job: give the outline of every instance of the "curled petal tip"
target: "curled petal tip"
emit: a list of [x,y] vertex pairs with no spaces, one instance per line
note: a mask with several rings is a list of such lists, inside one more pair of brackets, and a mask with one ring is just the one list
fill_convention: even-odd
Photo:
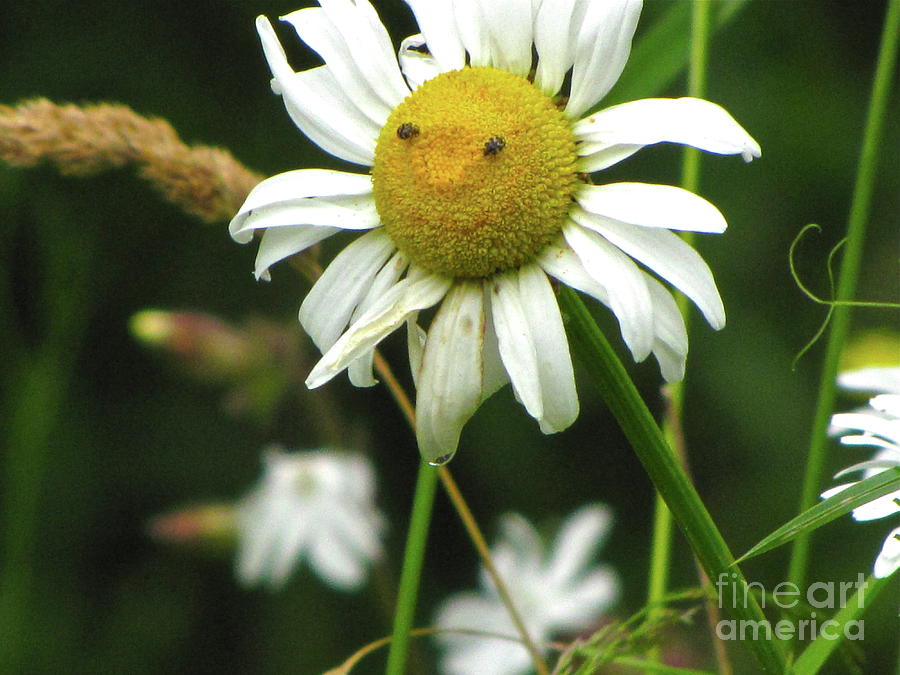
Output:
[[752,139],[750,139],[745,145],[741,153],[743,161],[750,163],[753,159],[761,157],[761,148],[757,142]]

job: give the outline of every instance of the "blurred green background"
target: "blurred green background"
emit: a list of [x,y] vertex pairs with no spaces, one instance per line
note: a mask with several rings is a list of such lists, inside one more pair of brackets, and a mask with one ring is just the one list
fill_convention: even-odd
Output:
[[[0,326],[2,395],[0,641],[24,673],[170,672],[315,673],[336,665],[361,645],[390,632],[385,610],[373,593],[344,594],[329,589],[303,567],[280,593],[241,589],[233,579],[231,555],[209,556],[160,545],[145,534],[148,518],[183,504],[237,499],[260,475],[260,451],[273,441],[295,448],[317,447],[324,440],[308,395],[288,398],[264,421],[226,411],[221,388],[202,384],[135,343],[128,330],[129,317],[145,307],[201,309],[236,322],[259,316],[291,326],[307,286],[288,266],[276,267],[271,284],[256,284],[251,275],[254,247],[235,245],[223,225],[204,226],[163,202],[128,169],[88,179],[61,178],[50,168],[23,170],[0,166],[0,210],[7,242],[0,253]],[[686,431],[693,472],[707,505],[734,550],[743,551],[796,512],[823,346],[818,344],[793,372],[790,361],[817,328],[825,312],[802,296],[789,275],[786,250],[804,223],[823,225],[800,246],[798,266],[810,286],[826,295],[825,256],[844,231],[885,3],[879,1],[753,0],[713,39],[707,98],[723,105],[762,144],[763,158],[745,166],[738,158],[704,157],[701,193],[721,209],[731,225],[725,236],[701,236],[699,246],[715,273],[730,317],[726,330],[715,334],[694,315],[689,364]],[[122,3],[106,0],[67,2],[6,3],[0,25],[0,104],[41,96],[60,102],[119,102],[170,121],[186,141],[223,146],[265,176],[297,167],[342,166],[299,135],[270,88],[252,20],[260,12],[275,17],[297,7],[280,1]],[[616,615],[624,618],[643,604],[652,510],[652,489],[631,451],[586,378],[578,379],[583,414],[568,432],[545,438],[506,389],[489,401],[468,425],[452,469],[483,527],[492,535],[498,514],[514,509],[551,531],[563,516],[589,500],[609,503],[618,519],[601,557],[619,568],[625,587]],[[353,389],[342,375],[322,391],[345,411],[346,442],[369,452],[379,476],[379,501],[392,523],[387,542],[392,573],[397,576],[418,456],[412,439],[384,388]],[[900,101],[895,90],[888,118],[859,292],[863,300],[896,300],[900,172]],[[475,584],[477,560],[447,499],[439,495],[426,563],[417,625],[427,625],[440,598]],[[846,580],[868,571],[888,529],[887,523],[855,524],[846,517],[822,529],[814,544],[812,580]],[[897,588],[866,616],[865,672],[887,672],[896,666]],[[658,145],[609,171],[609,179],[677,183],[681,152]],[[748,563],[747,575],[771,588],[786,574],[787,548]],[[403,2],[375,2],[397,42],[414,28]],[[706,666],[702,621],[674,638],[697,665]],[[658,409],[658,371],[653,361],[630,367],[647,400]],[[677,587],[696,584],[688,547],[678,538],[672,580]],[[887,325],[897,314],[868,308],[854,313],[854,333]],[[637,41],[674,2],[648,0]],[[829,475],[865,454],[831,444]],[[403,338],[388,340],[385,353],[408,382]],[[287,48],[296,68],[316,63],[299,42]],[[663,91],[641,90],[641,96],[684,94],[684,78]],[[363,662],[357,673],[379,672],[380,653]],[[621,349],[614,322],[598,311],[600,322]],[[740,672],[755,672],[744,652],[734,652]],[[678,46],[657,59],[685,59]],[[640,85],[640,74],[625,68],[631,85]],[[843,409],[859,402],[841,396]]]

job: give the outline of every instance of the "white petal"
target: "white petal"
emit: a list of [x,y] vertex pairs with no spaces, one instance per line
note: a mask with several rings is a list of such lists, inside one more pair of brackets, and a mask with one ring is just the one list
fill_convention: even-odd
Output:
[[528,320],[538,359],[538,365],[544,414],[539,420],[544,433],[558,432],[570,426],[578,416],[579,406],[568,342],[557,301],[546,275],[537,265],[530,264],[522,267],[519,272],[519,287],[523,309]]
[[874,576],[877,578],[885,578],[890,576],[900,568],[900,526],[889,533],[877,558],[874,565]]
[[839,374],[837,379],[839,386],[845,389],[856,391],[900,394],[900,367],[869,367],[851,371],[847,371]]
[[[876,454],[873,459],[861,462],[841,470],[833,476],[837,479],[857,471],[876,470],[868,472],[867,477],[878,473],[888,468],[892,468],[896,466],[900,466],[900,457],[891,457],[896,453],[892,452],[881,452]],[[893,449],[888,446],[889,451]]]
[[[507,577],[524,570],[532,570],[536,573],[540,573],[541,559],[544,553],[544,547],[540,535],[529,521],[518,513],[504,513],[499,520],[500,542],[492,548],[492,554],[508,562],[497,565],[499,572]],[[485,586],[494,590],[494,585],[490,576],[485,574],[483,578],[486,582]]]
[[436,2],[432,0],[405,0],[415,15],[417,23],[427,43],[428,50],[433,57],[442,72],[461,69],[465,64],[465,50],[457,31],[452,2]]
[[429,54],[421,52],[416,48],[425,46],[424,37],[420,34],[405,38],[401,44],[398,56],[402,72],[410,88],[415,90],[423,83],[433,78],[442,72],[434,57]]
[[374,123],[357,111],[346,92],[334,78],[328,67],[322,66],[294,74],[284,88],[280,88],[276,93],[283,91],[286,109],[294,122],[313,142],[332,154],[332,147],[345,153],[335,155],[353,163],[369,166],[373,164],[374,148],[382,125]]
[[609,295],[605,287],[589,274],[575,252],[565,242],[562,236],[559,241],[544,247],[538,256],[537,262],[546,272],[566,285],[589,295],[609,307]]
[[376,275],[396,248],[383,230],[379,229],[368,233],[352,242],[337,255],[304,299],[299,312],[299,320],[316,345],[323,353],[331,348],[347,325],[355,308],[364,297]]
[[578,256],[588,273],[607,290],[609,304],[619,322],[623,339],[637,362],[641,361],[650,353],[653,342],[653,311],[652,300],[645,280],[646,276],[624,253],[603,238],[573,222],[568,222],[563,229],[565,239]]
[[329,227],[307,226],[305,227],[268,229],[263,233],[256,256],[254,274],[256,279],[269,281],[270,277],[269,268],[279,261],[303,251],[335,233],[340,232],[339,228]]
[[[651,296],[653,307],[653,335],[652,352],[659,363],[661,372],[665,380],[669,382],[682,380],[684,376],[688,346],[686,332],[683,319],[671,294],[649,275],[642,275]],[[608,293],[602,285],[590,276],[573,250],[563,242],[562,245],[552,244],[545,247],[538,257],[537,262],[546,272],[568,286],[593,297],[608,307],[610,306]]]
[[425,330],[418,323],[418,312],[413,312],[406,321],[407,327],[407,335],[408,355],[410,363],[410,368],[414,383],[418,390],[418,378],[421,367],[427,335]]
[[878,411],[886,414],[893,418],[896,422],[900,421],[900,394],[881,394],[874,397],[870,400],[870,406]]
[[580,630],[596,621],[619,597],[621,585],[615,571],[607,567],[600,567],[593,570],[577,583],[566,589],[566,593],[550,606],[545,621],[553,623],[555,630],[562,632],[570,632]]
[[573,29],[573,13],[577,0],[543,0],[538,10],[534,26],[534,42],[538,55],[538,61],[535,76],[535,84],[550,97],[556,95],[561,89],[565,75],[574,62],[574,50]]
[[604,185],[585,185],[577,191],[576,198],[580,206],[590,213],[640,226],[713,233],[723,233],[727,226],[724,217],[714,205],[691,192],[675,186],[623,182]]
[[323,9],[319,8],[305,8],[281,17],[281,20],[291,24],[300,38],[312,49],[321,56],[332,78],[358,113],[376,126],[383,125],[391,111],[391,106],[385,103],[376,93],[372,85],[366,81],[356,64],[349,45]]
[[414,282],[407,278],[399,282],[377,300],[373,306],[351,325],[315,366],[305,382],[312,389],[322,385],[338,374],[360,355],[373,348],[383,339],[401,325],[409,315],[416,311],[428,308],[439,302],[451,285],[451,280],[433,275]]
[[494,328],[489,294],[490,290],[489,285],[484,288],[485,316],[485,328],[483,356],[482,400],[486,400],[510,380],[503,364],[499,349],[498,337]]
[[576,208],[574,216],[578,222],[600,234],[620,249],[642,263],[678,288],[696,304],[712,327],[718,330],[725,326],[724,308],[711,272],[703,259],[693,248],[672,232],[665,230],[638,227],[581,211]]
[[842,484],[828,489],[820,493],[820,499],[827,499],[851,487],[857,483],[852,481],[852,483]]
[[[439,606],[434,623],[443,630],[449,631],[453,629],[464,630],[481,630],[496,631],[514,637],[514,628],[505,609],[494,600],[473,592],[453,594]],[[438,634],[438,639],[455,644],[470,643],[474,640],[482,641],[479,636],[464,636],[448,632]],[[481,672],[477,670],[467,671],[471,674]]]
[[314,197],[257,208],[249,215],[243,224],[244,230],[291,227],[311,225],[356,230],[366,230],[380,226],[380,218],[375,208],[374,201],[370,195],[356,196]]
[[264,17],[258,17],[257,27],[269,65],[274,77],[273,89],[283,96],[286,108],[296,125],[315,143],[331,154],[350,162],[371,166],[374,154],[374,149],[380,127],[360,112],[337,83],[327,67],[315,68],[296,74],[287,61],[285,54],[269,21]]
[[[345,500],[335,503],[336,496],[340,499],[340,495],[327,495],[319,509],[323,512],[321,533],[330,538],[340,539],[345,542],[349,553],[354,556],[367,560],[377,559],[381,554],[381,531],[385,524],[380,514],[372,510],[371,496],[359,503],[352,501],[352,495],[346,493]],[[345,485],[349,492],[350,485]]]
[[[612,164],[644,146],[663,142],[680,143],[718,154],[741,154],[746,162],[762,154],[757,142],[720,106],[702,99],[685,97],[676,99],[656,98],[628,102],[599,111],[574,124],[575,136],[582,141],[578,154],[587,155],[588,165],[581,167],[587,171],[594,171]],[[623,148],[629,150],[623,157]]]
[[669,382],[678,381],[683,378],[688,350],[688,337],[683,317],[671,293],[658,281],[647,275],[645,280],[653,302],[654,320],[654,337],[653,352],[659,364],[664,379]]
[[[284,582],[300,554],[311,528],[302,520],[296,522],[296,527],[291,527],[290,517],[296,514],[292,508],[284,508],[276,502],[272,502],[268,495],[255,491],[241,503],[238,511],[239,553],[236,573],[241,582],[248,585],[264,582],[277,586]],[[277,566],[277,574],[272,572]]]
[[644,146],[640,145],[629,145],[625,144],[608,147],[601,143],[584,142],[577,144],[577,151],[581,156],[577,163],[578,171],[585,173],[592,173],[603,170],[624,160],[636,153]]
[[855,430],[893,440],[898,429],[896,420],[887,419],[875,413],[869,412],[856,412],[854,413],[839,413],[832,416],[831,425],[837,429]]
[[459,38],[469,55],[469,64],[473,66],[492,66],[492,52],[489,34],[484,25],[484,20],[481,9],[482,0],[453,0],[454,14]]
[[[301,169],[278,174],[264,180],[253,188],[229,226],[229,231],[233,239],[241,243],[248,243],[252,238],[252,230],[271,226],[267,224],[259,224],[255,219],[259,216],[254,212],[260,209],[286,205],[301,205],[311,199],[326,197],[342,197],[351,198],[347,204],[358,204],[352,198],[360,198],[371,199],[372,188],[370,176],[329,170],[313,169]],[[265,211],[268,220],[275,218],[275,211]],[[297,225],[312,224],[301,219],[293,223]],[[326,224],[341,227],[338,222]],[[342,215],[336,215],[335,220],[340,221]]]
[[900,514],[900,506],[898,506],[897,501],[900,497],[900,491],[885,495],[858,507],[853,510],[853,518],[857,521],[865,521],[876,520],[892,516],[896,514]]
[[570,97],[566,107],[567,114],[573,118],[578,118],[609,91],[618,79],[630,54],[632,39],[642,7],[642,0],[607,0],[603,2],[590,2],[577,39]]
[[447,294],[430,326],[418,380],[416,408],[416,432],[419,449],[423,459],[429,463],[442,464],[449,460],[456,451],[462,427],[474,413],[482,400],[482,355],[485,318],[481,285],[476,282],[462,282],[456,284]]
[[491,42],[492,66],[526,78],[531,70],[534,16],[532,4],[521,0],[491,0],[480,3],[485,26]]
[[292,25],[301,39],[321,56],[341,87],[358,108],[376,124],[383,125],[391,111],[409,94],[399,71],[390,40],[385,29],[367,0],[325,0],[320,3],[322,7],[297,10],[281,18]]
[[666,382],[676,382],[680,381],[684,378],[686,367],[686,358],[684,354],[680,354],[668,344],[657,338],[654,341],[652,351],[659,365],[660,371]]
[[[368,289],[365,296],[353,312],[350,319],[351,323],[355,321],[377,301],[391,287],[396,283],[408,265],[408,261],[402,253],[397,252],[392,257],[377,274]],[[352,384],[358,387],[367,387],[376,385],[377,381],[373,376],[374,354],[374,349],[358,358],[348,366],[348,375]]]
[[516,395],[531,416],[538,420],[544,416],[536,349],[520,294],[517,275],[514,271],[496,275],[491,282],[491,308],[494,326],[497,334],[500,354]]
[[269,574],[272,585],[277,587],[285,582],[292,571],[302,559],[307,548],[309,540],[299,528],[284,528],[277,539],[273,543],[270,552],[271,560],[269,566]]
[[596,504],[583,507],[567,518],[557,536],[553,547],[551,563],[546,571],[549,579],[555,584],[563,585],[583,573],[590,563],[595,553],[602,544],[612,524],[612,515],[607,507]]
[[[516,632],[512,624],[506,623],[503,630],[490,632],[510,638],[505,640],[500,639],[469,636],[466,642],[451,650],[446,650],[440,661],[442,675],[471,675],[475,673],[479,675],[520,675],[531,672],[532,660],[526,649],[517,643]],[[483,614],[481,621],[470,625],[478,626],[477,630],[484,630],[485,621]],[[503,608],[497,606],[493,613],[499,614]],[[534,631],[529,631],[530,637],[535,638]]]
[[[894,444],[879,437],[867,434],[855,435],[843,436],[839,439],[841,444],[851,446],[861,446],[887,448],[895,448]],[[836,429],[832,427],[829,430],[829,434],[834,435]],[[844,470],[848,471],[849,469]]]
[[309,550],[309,557],[310,563],[320,577],[331,586],[344,590],[353,590],[360,587],[365,579],[366,573],[365,561],[351,550],[347,542],[328,533],[323,533],[312,541]]

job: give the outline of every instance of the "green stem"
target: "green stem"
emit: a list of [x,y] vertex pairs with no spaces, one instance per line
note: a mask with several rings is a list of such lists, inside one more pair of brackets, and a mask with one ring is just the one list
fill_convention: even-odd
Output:
[[656,494],[653,526],[651,542],[651,555],[648,582],[647,602],[651,609],[651,616],[663,614],[664,609],[662,604],[668,585],[668,575],[672,536],[672,518],[670,512],[661,496]]
[[404,675],[411,630],[413,626],[419,586],[438,476],[438,470],[421,461],[419,468],[409,529],[403,563],[386,672],[389,675]]
[[[847,241],[842,258],[836,295],[838,301],[852,300],[856,292],[866,227],[869,214],[885,115],[891,88],[900,32],[900,0],[889,0],[866,121],[856,180],[848,221]],[[841,353],[849,330],[851,311],[850,306],[835,306],[822,370],[799,511],[803,512],[816,502],[820,490],[827,445],[827,429],[835,404],[835,382]],[[810,535],[803,535],[794,541],[788,576],[788,580],[800,587],[805,586],[810,550]]]
[[[708,576],[715,581],[726,580],[728,585],[735,583],[742,589],[746,582],[738,567],[733,564],[734,558],[687,475],[677,460],[622,364],[577,294],[564,286],[560,291],[559,300],[566,317],[569,336],[575,352],[584,365],[619,424],[655,486],[671,511]],[[759,640],[747,644],[767,672],[784,673],[785,659],[781,645],[775,641]],[[758,622],[766,619],[756,599],[747,593],[747,602],[731,602],[740,594],[723,593],[721,597],[737,619]]]

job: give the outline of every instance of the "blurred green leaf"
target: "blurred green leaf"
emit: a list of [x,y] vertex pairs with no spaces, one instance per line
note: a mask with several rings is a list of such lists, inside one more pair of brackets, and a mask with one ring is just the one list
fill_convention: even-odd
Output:
[[[643,36],[633,48],[626,69],[608,97],[594,110],[627,101],[657,95],[671,85],[688,63],[690,38],[691,2],[675,2],[665,13]],[[724,0],[715,3],[712,25],[714,31],[726,26],[746,4],[748,0]]]

